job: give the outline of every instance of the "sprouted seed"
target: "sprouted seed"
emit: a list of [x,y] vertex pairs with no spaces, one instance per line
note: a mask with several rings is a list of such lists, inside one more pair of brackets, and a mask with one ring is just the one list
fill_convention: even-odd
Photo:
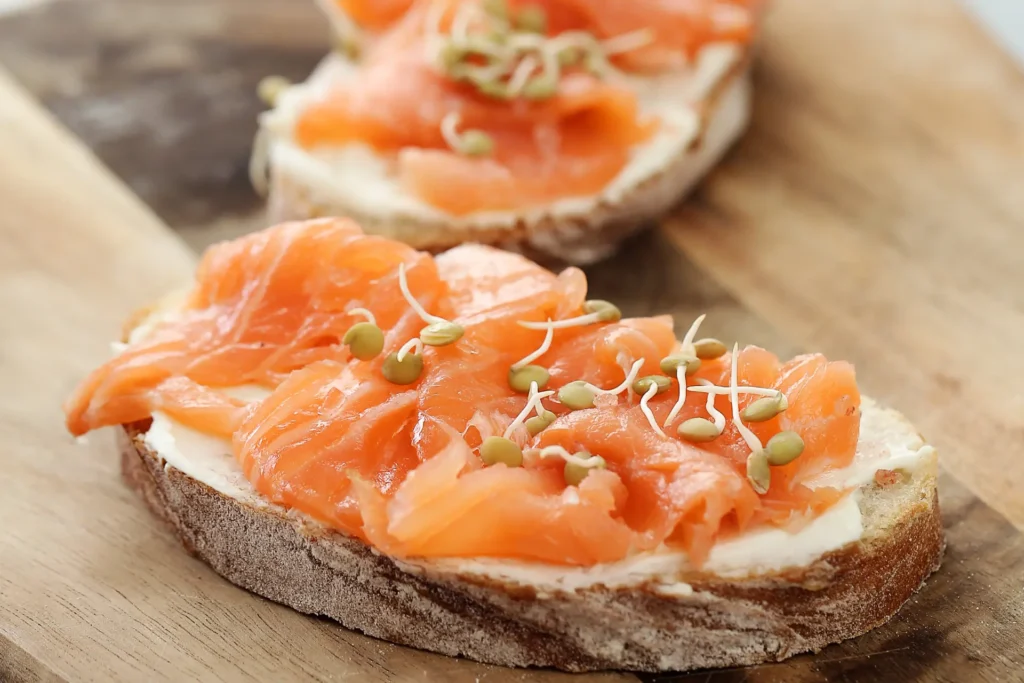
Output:
[[780,413],[784,411],[788,404],[783,393],[780,391],[774,396],[769,396],[757,399],[748,405],[742,410],[741,415],[742,419],[747,422],[763,422],[772,419]]
[[271,75],[265,77],[259,81],[257,88],[257,93],[260,99],[266,104],[271,107],[275,107],[279,101],[281,94],[292,85],[288,79],[278,75]]
[[658,394],[668,390],[671,385],[671,379],[661,375],[652,375],[636,379],[632,385],[632,390],[638,394],[643,394],[647,392],[650,386],[655,385]]
[[514,18],[514,25],[516,29],[531,33],[544,34],[547,30],[547,14],[541,6],[535,5],[526,5],[517,12]]
[[530,389],[531,385],[536,384],[541,390],[546,386],[550,378],[548,370],[542,366],[536,365],[526,365],[517,368],[515,367],[510,368],[508,379],[508,383],[513,390],[519,393],[527,393]]
[[382,352],[385,342],[385,338],[383,332],[374,322],[363,321],[355,324],[346,332],[342,339],[342,344],[348,347],[352,356],[360,360],[367,361],[377,357]]
[[553,423],[557,417],[554,412],[544,410],[539,414],[527,419],[524,423],[530,436],[535,436],[541,432]]
[[404,344],[399,350],[396,355],[399,362],[403,362],[407,355],[411,353],[415,355],[422,355],[423,345],[421,341],[417,338],[413,338]]
[[695,417],[686,420],[680,424],[677,430],[678,435],[688,441],[699,443],[709,442],[719,437],[721,433],[713,422],[705,418]]
[[523,425],[527,418],[534,409],[541,405],[542,400],[554,395],[554,391],[541,392],[537,383],[533,381],[529,388],[529,393],[527,402],[523,409],[509,425],[503,433],[503,437],[507,439],[511,438],[515,431],[519,426]]
[[747,477],[753,488],[760,494],[766,493],[770,485],[770,474],[763,446],[757,436],[744,425],[741,419],[738,406],[738,343],[733,348],[730,376],[730,400],[732,412],[732,422],[752,452],[747,460]]
[[494,150],[494,140],[489,134],[477,129],[468,129],[460,133],[458,129],[461,118],[458,112],[451,112],[442,119],[441,126],[442,137],[451,149],[460,154],[473,157],[490,156]]
[[593,300],[584,303],[585,314],[574,318],[545,322],[519,321],[519,325],[528,329],[544,330],[549,329],[563,329],[588,325],[600,322],[614,322],[622,319],[618,308],[608,302],[597,300]]
[[641,410],[656,433],[663,437],[667,436],[658,424],[648,404],[649,400],[658,393],[659,389],[657,383],[651,382],[648,386],[648,388],[641,398],[640,403]]
[[491,436],[485,439],[479,449],[481,460],[487,465],[504,464],[510,467],[518,467],[523,465],[523,453],[521,447],[513,441],[505,437]]
[[539,348],[522,359],[513,364],[511,368],[516,369],[530,364],[545,354],[550,348],[553,341],[554,332],[554,328],[548,327],[543,341]]
[[[417,381],[422,374],[423,366],[423,359],[421,353],[406,353],[401,359],[398,353],[392,353],[385,360],[382,366],[382,373],[386,380],[396,385],[408,385]],[[418,339],[414,340],[419,343]]]
[[685,403],[687,391],[686,374],[686,365],[678,365],[676,368],[676,377],[679,390],[677,399],[665,420],[663,426],[667,428],[670,423],[675,419],[683,407]]
[[803,439],[794,431],[781,431],[770,438],[765,447],[768,464],[772,466],[780,466],[787,465],[801,455],[805,446]]
[[363,317],[369,323],[376,325],[376,319],[372,312],[365,308],[353,308],[347,311],[348,315]]
[[582,410],[594,407],[594,401],[596,394],[588,383],[581,380],[576,380],[565,385],[558,390],[558,399],[561,404],[571,410]]
[[694,342],[694,350],[697,358],[703,360],[714,360],[720,358],[727,352],[727,348],[724,343],[717,339],[711,338],[705,338]]
[[437,347],[449,345],[455,343],[463,336],[465,331],[462,326],[452,322],[446,321],[438,321],[430,324],[422,329],[419,334],[419,338],[424,344]]
[[409,289],[405,268],[405,263],[400,263],[398,269],[399,283],[400,291],[413,310],[425,323],[429,324],[439,322],[448,322],[443,318],[429,314],[411,293]]
[[539,454],[541,458],[554,457],[560,457],[565,461],[564,476],[568,485],[578,486],[593,469],[605,469],[607,464],[603,457],[593,455],[585,451],[573,454],[557,444],[540,449]]

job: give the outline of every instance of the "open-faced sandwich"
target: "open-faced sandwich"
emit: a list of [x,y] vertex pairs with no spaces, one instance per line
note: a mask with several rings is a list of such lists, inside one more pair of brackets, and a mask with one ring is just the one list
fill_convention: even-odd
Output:
[[698,335],[702,315],[678,339],[669,316],[626,319],[611,302],[588,299],[586,277],[573,267],[556,276],[516,254],[478,245],[464,245],[435,257],[361,230],[345,219],[287,223],[208,250],[192,288],[132,318],[114,357],[87,378],[66,404],[67,427],[76,435],[107,425],[121,430],[123,475],[193,552],[234,583],[272,599],[393,642],[503,665],[593,669],[681,670],[775,661],[863,633],[889,619],[938,565],[944,544],[936,496],[936,455],[902,416],[860,395],[851,365],[815,354],[782,361],[759,347],[732,348]]
[[289,87],[269,80],[263,91],[273,108],[262,115],[252,163],[254,184],[269,193],[270,215],[275,220],[336,216],[352,216],[369,232],[397,239],[418,248],[436,251],[468,241],[502,245],[582,264],[607,256],[623,238],[656,218],[684,196],[745,128],[749,111],[748,68],[759,0],[431,0],[387,2],[340,0],[328,7],[349,50],[328,56],[306,83]]

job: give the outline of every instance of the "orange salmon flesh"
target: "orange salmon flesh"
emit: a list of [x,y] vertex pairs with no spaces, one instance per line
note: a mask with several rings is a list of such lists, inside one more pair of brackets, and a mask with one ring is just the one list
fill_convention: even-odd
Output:
[[[627,165],[636,146],[649,140],[659,127],[659,121],[642,113],[635,92],[625,79],[599,79],[580,67],[565,67],[554,95],[538,101],[517,96],[508,101],[482,95],[471,85],[451,79],[428,58],[434,12],[440,11],[441,29],[450,29],[454,16],[480,0],[372,0],[336,0],[340,10],[372,33],[355,77],[335,85],[304,105],[292,131],[297,145],[309,150],[360,143],[387,157],[403,189],[429,205],[458,216],[484,211],[514,211],[547,204],[559,199],[598,195]],[[545,11],[548,38],[567,32],[585,32],[600,40],[647,30],[650,38],[641,47],[612,56],[619,70],[647,72],[686,68],[701,47],[714,42],[747,43],[752,41],[759,2],[752,0],[544,0],[537,2],[509,2],[510,14],[531,6]],[[450,115],[457,114],[460,129],[484,132],[493,142],[493,153],[470,157],[453,149],[442,133],[442,122]]]
[[[389,240],[365,235],[351,220],[323,219],[285,224],[210,248],[197,268],[196,281],[181,307],[156,320],[146,335],[90,374],[65,404],[67,428],[76,436],[100,427],[143,421],[159,410],[191,428],[229,440],[244,475],[267,500],[301,512],[396,557],[494,557],[567,565],[593,565],[664,545],[684,550],[698,567],[719,537],[763,525],[788,525],[812,518],[841,498],[844,491],[806,487],[803,481],[852,462],[858,439],[860,397],[852,365],[809,354],[786,362],[755,346],[705,362],[686,382],[727,386],[735,362],[739,385],[782,390],[789,407],[773,419],[748,425],[763,444],[781,430],[797,431],[806,443],[803,454],[788,465],[773,468],[769,492],[759,496],[745,476],[750,448],[731,423],[711,443],[693,444],[675,435],[677,426],[691,417],[707,417],[706,395],[691,391],[662,436],[654,430],[633,392],[601,397],[593,408],[571,411],[552,395],[541,402],[557,419],[534,437],[521,425],[509,435],[525,452],[522,466],[484,465],[478,450],[486,437],[503,434],[528,401],[508,385],[509,367],[540,347],[546,332],[518,324],[583,316],[588,282],[575,267],[556,275],[518,255],[470,244],[434,257]],[[607,390],[619,384],[638,361],[640,376],[660,374],[660,360],[681,348],[668,316],[591,323],[554,331],[551,346],[536,362],[550,369],[549,391],[580,379]],[[400,290],[399,266],[404,266],[410,292],[428,312],[463,326],[464,334],[456,343],[422,350],[423,371],[413,384],[395,385],[382,375],[384,358],[418,335],[425,324]],[[359,318],[354,308],[370,310],[384,333],[384,352],[372,360],[355,359],[341,340]],[[607,462],[576,485],[567,484],[561,457],[540,457],[540,448],[550,446],[599,455]],[[648,403],[656,422],[663,425],[680,393],[676,383]],[[258,384],[270,391],[265,399],[247,403],[230,397],[224,388]],[[729,396],[716,397],[716,409],[730,416]],[[740,409],[758,397],[741,393]]]

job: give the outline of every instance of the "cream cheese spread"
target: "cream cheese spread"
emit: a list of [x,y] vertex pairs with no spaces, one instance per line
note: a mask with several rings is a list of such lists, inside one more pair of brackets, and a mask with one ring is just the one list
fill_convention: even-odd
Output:
[[[824,473],[809,483],[811,487],[838,486],[855,490],[812,521],[796,529],[758,528],[733,538],[720,540],[712,549],[703,569],[725,577],[741,576],[806,565],[823,554],[858,540],[863,532],[858,488],[871,482],[876,471],[886,469],[912,471],[934,451],[915,434],[908,431],[897,414],[864,399],[861,436],[853,463],[849,467]],[[690,567],[685,552],[667,548],[638,554],[620,561],[581,569],[496,559],[407,561],[409,566],[502,579],[553,591],[569,591],[594,585],[619,586],[645,582],[663,582],[658,589],[669,594],[685,594],[689,587],[671,578]],[[154,413],[152,426],[144,437],[146,445],[161,456],[166,464],[226,495],[258,506],[272,506],[250,484],[233,456],[230,441],[200,433],[160,413]],[[267,394],[265,389],[249,386],[232,389],[229,393],[244,400],[258,400]]]
[[[301,180],[315,203],[340,203],[359,213],[387,218],[412,217],[425,221],[440,221],[459,226],[483,225],[492,226],[510,225],[530,212],[477,212],[469,218],[452,216],[416,198],[403,189],[393,171],[393,163],[365,144],[349,144],[308,150],[296,145],[292,131],[300,114],[310,101],[320,96],[333,85],[354,75],[356,67],[343,59],[335,57],[327,59],[307,82],[293,86],[282,94],[275,109],[263,115],[260,128],[269,135],[269,165]],[[688,149],[701,131],[701,115],[697,107],[742,57],[742,48],[736,44],[720,43],[706,46],[700,51],[691,68],[662,75],[642,77],[627,76],[631,88],[637,92],[641,111],[660,120],[660,129],[651,140],[635,148],[629,162],[599,195],[563,199],[533,212],[556,215],[588,213],[601,203],[615,203],[631,189],[666,169]],[[745,89],[739,106],[748,107]]]

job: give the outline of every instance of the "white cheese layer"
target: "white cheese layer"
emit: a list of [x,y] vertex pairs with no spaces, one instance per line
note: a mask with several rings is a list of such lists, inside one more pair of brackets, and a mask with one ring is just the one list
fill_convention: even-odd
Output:
[[[858,540],[863,531],[856,490],[798,531],[773,528],[757,529],[733,538],[720,541],[713,547],[702,569],[723,577],[739,577],[808,564],[825,553]],[[428,565],[432,568],[503,580],[551,591],[572,591],[595,585],[602,585],[611,588],[651,582],[659,585],[659,593],[687,595],[690,587],[674,578],[692,568],[685,552],[664,548],[638,554],[620,561],[583,568],[572,568],[496,559],[456,560],[431,560]],[[427,566],[427,562],[410,562],[416,566]]]
[[[842,486],[856,490],[810,523],[796,529],[760,528],[716,543],[703,569],[726,577],[750,575],[807,565],[821,555],[859,540],[863,531],[857,488],[871,482],[877,470],[892,469],[911,471],[931,456],[933,449],[907,428],[897,414],[865,399],[863,407],[861,435],[855,460],[849,467],[819,476],[811,486]],[[685,552],[663,549],[636,555],[621,561],[585,568],[572,568],[505,560],[435,560],[406,563],[412,567],[479,575],[530,585],[543,590],[574,590],[594,585],[619,586],[645,582],[661,582],[659,590],[667,594],[685,594],[689,587],[671,578],[690,567]],[[147,446],[160,455],[166,463],[227,496],[258,506],[272,506],[254,490],[232,455],[231,443],[193,430],[158,412],[144,438]],[[256,387],[240,387],[230,393],[245,400],[258,400],[267,392]]]
[[[264,506],[272,505],[257,492],[245,476],[240,465],[233,454],[231,441],[195,430],[175,420],[162,412],[154,412],[151,426],[145,435],[145,442],[148,447],[160,455],[166,464],[232,498]],[[262,400],[269,392],[261,387],[249,385],[230,389],[224,392],[238,399],[248,401]]]
[[637,92],[641,112],[658,118],[662,122],[659,131],[652,139],[634,149],[630,161],[600,194],[562,199],[547,206],[524,212],[481,212],[461,217],[452,216],[414,197],[402,188],[394,172],[393,163],[366,145],[352,144],[304,149],[294,142],[293,129],[302,110],[335,84],[354,76],[355,66],[337,56],[326,59],[307,82],[291,87],[282,94],[275,109],[263,114],[260,127],[270,135],[268,154],[270,166],[300,180],[315,204],[341,204],[358,213],[377,216],[383,219],[414,218],[421,221],[441,221],[462,227],[513,225],[517,219],[532,213],[561,215],[590,213],[597,204],[616,203],[629,191],[647,179],[658,175],[686,152],[701,130],[700,116],[695,106],[707,98],[711,91],[742,57],[742,49],[733,43],[712,44],[702,49],[691,69],[646,77],[628,77],[630,87]]

